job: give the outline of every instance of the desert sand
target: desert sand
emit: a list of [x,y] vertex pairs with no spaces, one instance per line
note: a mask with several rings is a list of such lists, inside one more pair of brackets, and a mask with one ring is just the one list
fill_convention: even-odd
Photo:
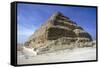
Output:
[[27,56],[20,51],[18,51],[17,59],[17,63],[20,65],[21,64],[30,64],[45,63],[60,62],[66,62],[79,61],[94,60],[96,60],[96,48],[94,47],[85,47],[83,48],[79,48],[69,49],[61,50],[50,53],[42,54],[34,56],[28,55],[30,56]]

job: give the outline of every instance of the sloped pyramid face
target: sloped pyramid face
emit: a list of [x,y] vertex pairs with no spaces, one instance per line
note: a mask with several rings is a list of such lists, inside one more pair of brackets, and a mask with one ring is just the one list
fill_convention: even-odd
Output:
[[31,35],[29,39],[25,44],[29,45],[33,43],[38,44],[42,44],[49,40],[49,41],[52,40],[50,41],[54,40],[58,40],[57,39],[65,37],[65,38],[75,42],[75,41],[79,40],[80,42],[85,41],[83,42],[88,41],[92,41],[92,39],[89,33],[86,32],[83,28],[78,25],[77,24],[77,23],[73,21],[69,18],[65,16],[61,13],[59,12],[54,13],[43,25],[42,23],[41,27],[37,30],[36,31],[32,36]]

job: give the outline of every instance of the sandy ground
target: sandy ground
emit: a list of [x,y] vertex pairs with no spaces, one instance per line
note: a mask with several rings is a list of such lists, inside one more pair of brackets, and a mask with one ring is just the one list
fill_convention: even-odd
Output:
[[79,61],[92,60],[96,60],[96,48],[88,47],[84,48],[76,48],[71,50],[67,49],[65,50],[61,50],[56,52],[43,54],[35,56],[29,56],[27,57],[19,51],[18,52],[17,58],[17,62],[19,65],[22,64],[30,64],[45,63],[60,62],[64,62],[75,61]]

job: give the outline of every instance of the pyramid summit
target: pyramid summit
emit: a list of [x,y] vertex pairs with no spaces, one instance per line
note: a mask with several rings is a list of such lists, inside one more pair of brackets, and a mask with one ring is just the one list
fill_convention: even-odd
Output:
[[56,12],[50,17],[54,19],[58,17],[63,17],[67,19],[69,19],[69,18],[64,16],[61,12]]
[[42,24],[40,28],[35,31],[33,35],[32,34],[27,42],[25,42],[25,45],[31,46],[32,44],[33,47],[39,45],[40,47],[42,43],[43,44],[48,41],[56,40],[62,38],[68,39],[66,41],[66,42],[70,40],[70,41],[75,42],[78,40],[79,42],[83,42],[92,41],[92,38],[90,34],[84,30],[81,26],[77,25],[77,23],[71,20],[69,17],[65,16],[60,12],[56,12],[43,24]]

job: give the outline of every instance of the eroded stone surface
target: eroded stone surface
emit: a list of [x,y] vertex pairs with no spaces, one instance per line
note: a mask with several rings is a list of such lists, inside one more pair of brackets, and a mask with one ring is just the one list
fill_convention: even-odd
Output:
[[[43,48],[48,50],[49,49],[50,51],[51,48],[51,51],[55,50],[62,49],[70,47],[74,47],[80,45],[77,43],[82,42],[83,45],[84,43],[92,41],[91,35],[82,28],[81,26],[77,25],[77,23],[73,21],[68,17],[64,16],[62,13],[58,12],[57,12],[53,14],[45,23],[41,25],[41,27],[37,30],[35,32],[32,36],[30,36],[29,40],[26,42],[25,43],[26,46],[31,46],[37,49],[42,47]],[[49,46],[48,43],[46,42],[50,41],[48,42],[53,41],[55,42],[53,44],[52,42]],[[57,39],[61,40],[58,42],[54,40],[59,40]],[[64,44],[68,44],[66,46],[62,45]],[[53,46],[55,45],[56,45],[56,44],[60,46]],[[53,50],[52,45],[54,48]],[[73,45],[76,44],[78,45]],[[48,47],[46,46],[48,45]],[[50,49],[49,48],[50,46]]]

